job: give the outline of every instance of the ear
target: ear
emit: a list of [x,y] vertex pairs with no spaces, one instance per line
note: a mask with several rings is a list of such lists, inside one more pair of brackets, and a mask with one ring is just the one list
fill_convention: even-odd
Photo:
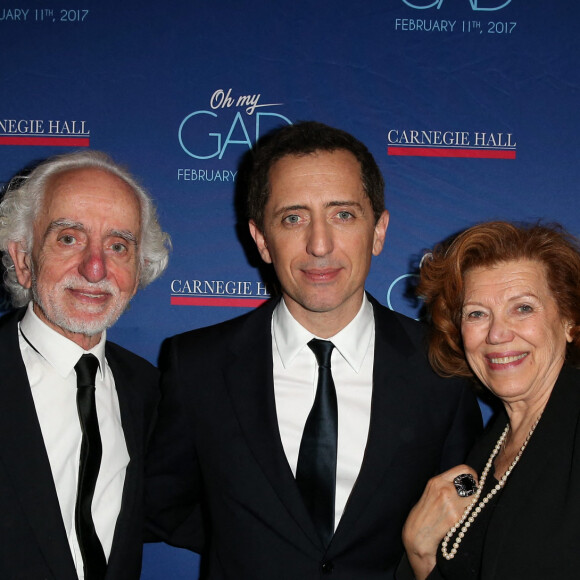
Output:
[[576,325],[571,321],[569,320],[564,322],[564,326],[566,339],[568,343],[572,343],[573,339],[572,331]]
[[386,210],[384,210],[376,224],[374,229],[374,233],[372,253],[374,256],[378,256],[381,252],[383,248],[385,240],[387,228],[389,223],[389,212]]
[[251,235],[255,242],[261,257],[265,263],[271,264],[272,260],[267,245],[264,235],[253,220],[249,220],[249,227]]
[[32,271],[30,265],[31,257],[28,251],[24,247],[22,242],[11,241],[8,245],[8,251],[14,263],[16,276],[21,286],[28,289],[32,284]]

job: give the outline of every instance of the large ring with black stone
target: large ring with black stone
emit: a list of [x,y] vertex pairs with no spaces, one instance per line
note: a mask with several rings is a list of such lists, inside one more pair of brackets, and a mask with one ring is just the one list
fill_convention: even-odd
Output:
[[477,486],[476,482],[474,478],[471,474],[461,474],[454,478],[453,483],[459,496],[463,498],[468,497],[474,494],[477,490]]

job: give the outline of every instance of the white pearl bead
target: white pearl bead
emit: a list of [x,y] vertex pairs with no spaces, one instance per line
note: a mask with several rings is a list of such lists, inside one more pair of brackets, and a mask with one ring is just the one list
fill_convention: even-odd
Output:
[[[500,480],[482,500],[476,505],[478,501],[494,459],[502,447],[509,431],[510,426],[509,422],[502,433],[493,450],[485,466],[480,479],[477,491],[472,502],[465,510],[461,518],[455,525],[450,528],[441,544],[441,549],[443,557],[448,560],[453,559],[462,540],[466,532],[477,516],[497,492],[503,488],[508,477],[513,469],[520,459],[541,417],[541,414],[537,419],[532,427],[518,453]],[[460,526],[462,526],[450,552],[447,551],[448,542]],[[472,516],[467,517],[473,511]]]

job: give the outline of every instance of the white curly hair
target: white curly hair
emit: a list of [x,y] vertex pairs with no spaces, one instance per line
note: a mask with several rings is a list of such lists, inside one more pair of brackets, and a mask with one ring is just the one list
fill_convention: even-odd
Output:
[[2,252],[2,262],[6,270],[4,280],[14,306],[24,306],[31,300],[32,294],[30,289],[22,287],[17,279],[13,260],[8,251],[9,242],[20,242],[28,253],[32,250],[34,223],[42,205],[47,185],[53,176],[71,170],[93,168],[104,170],[119,178],[129,185],[139,200],[141,212],[141,238],[139,246],[140,271],[139,286],[143,288],[160,276],[167,266],[171,241],[169,235],[162,231],[152,199],[146,191],[126,169],[116,163],[105,153],[93,150],[86,150],[52,157],[41,163],[29,175],[16,177],[8,184],[0,206],[0,252]]

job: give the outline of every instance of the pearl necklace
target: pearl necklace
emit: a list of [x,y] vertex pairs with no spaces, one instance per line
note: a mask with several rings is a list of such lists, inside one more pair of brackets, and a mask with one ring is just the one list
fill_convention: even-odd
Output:
[[[507,479],[520,459],[541,417],[541,414],[537,419],[532,427],[518,453],[508,468],[499,481],[489,493],[480,501],[479,500],[489,472],[493,464],[493,460],[497,456],[505,442],[509,431],[510,426],[509,421],[495,446],[486,464],[481,476],[478,488],[470,505],[466,508],[460,520],[448,531],[443,540],[441,546],[441,550],[444,558],[448,560],[453,559],[465,534],[474,521],[477,516],[487,504],[504,486]],[[462,526],[449,552],[447,548],[451,539],[460,526]],[[472,516],[468,515],[473,511]]]

